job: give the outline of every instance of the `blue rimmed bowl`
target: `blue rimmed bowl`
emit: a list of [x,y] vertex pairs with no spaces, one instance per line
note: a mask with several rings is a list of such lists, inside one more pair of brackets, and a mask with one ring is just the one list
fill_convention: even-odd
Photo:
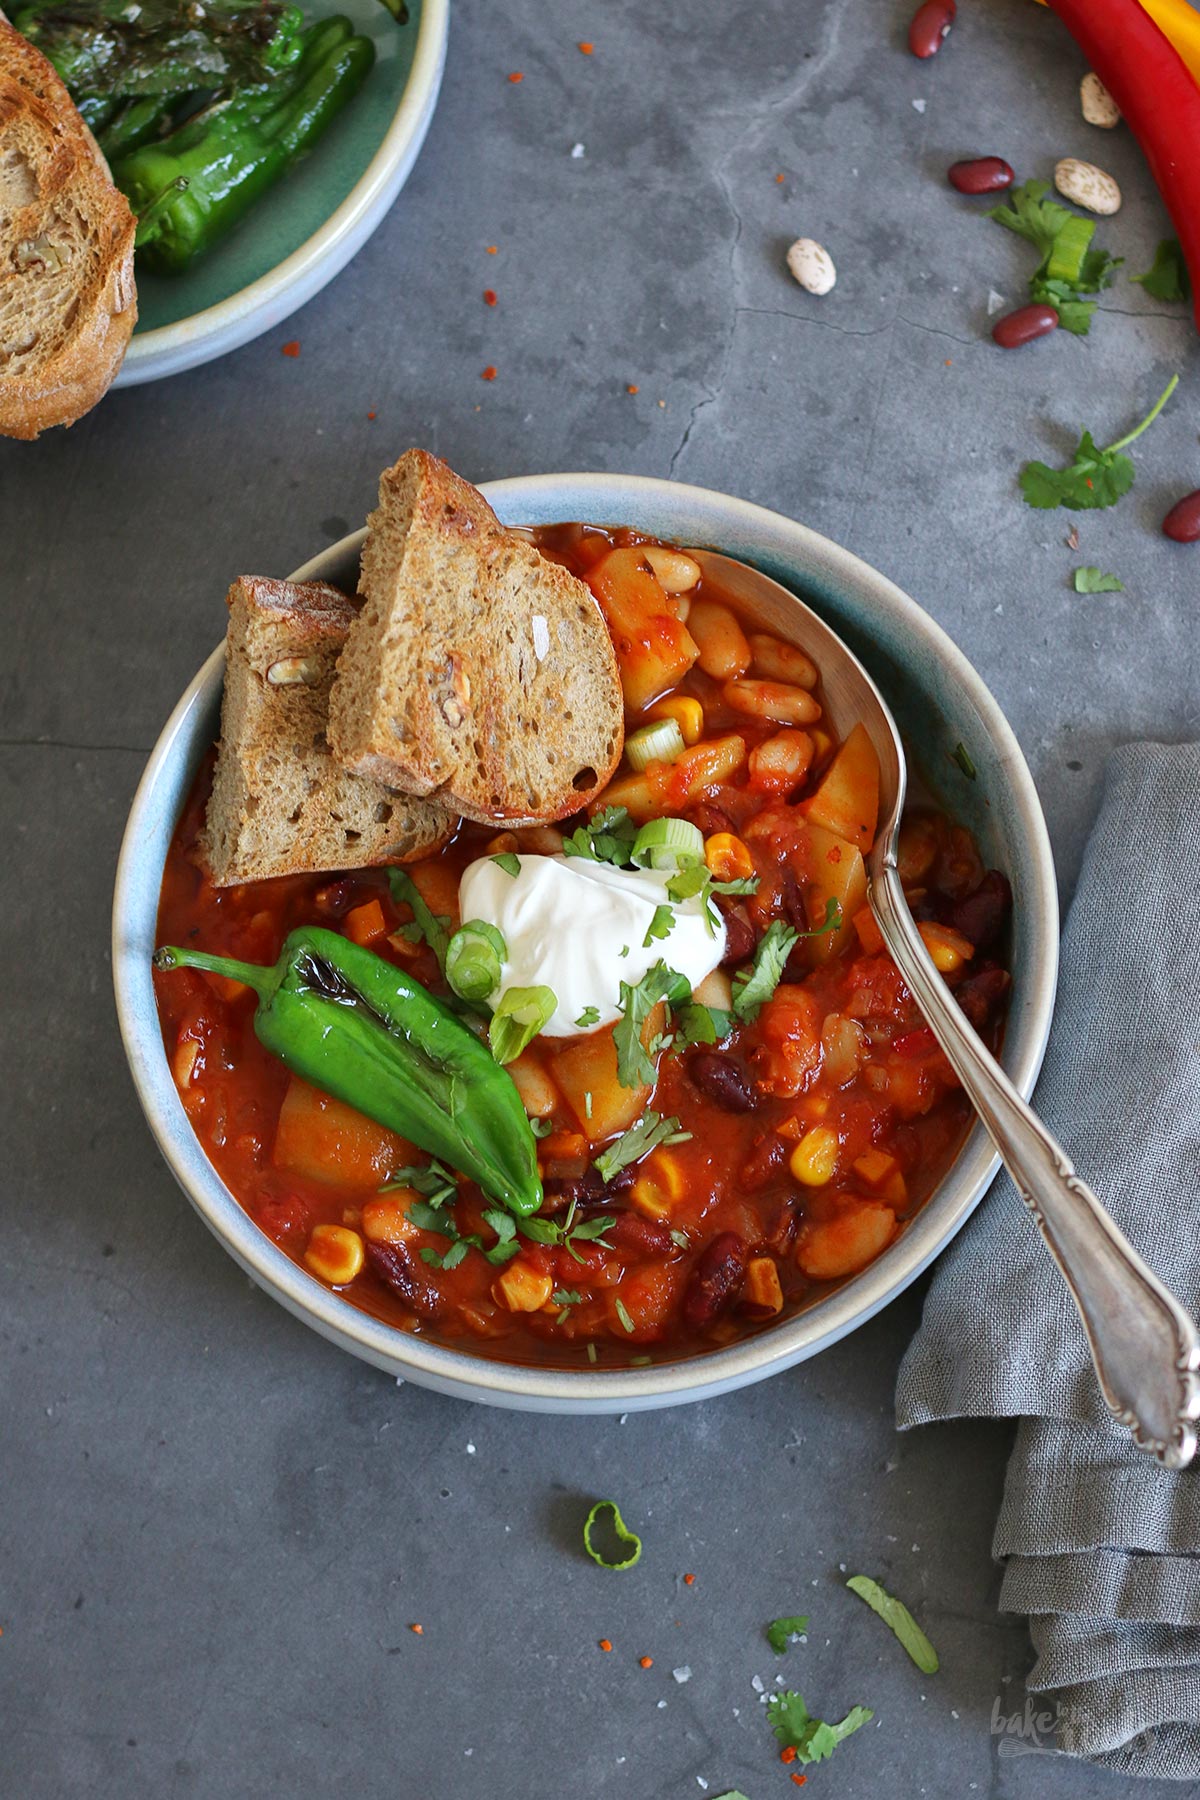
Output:
[[[143,1109],[168,1164],[193,1205],[244,1271],[327,1339],[386,1371],[448,1394],[507,1407],[569,1413],[636,1410],[707,1398],[766,1377],[818,1353],[869,1319],[915,1279],[963,1226],[989,1186],[999,1164],[983,1129],[976,1125],[938,1187],[892,1245],[866,1270],[771,1326],[725,1348],[621,1371],[549,1368],[508,1363],[391,1327],[358,1310],[296,1264],[254,1225],[210,1164],[180,1104],[164,1050],[150,974],[163,867],[173,831],[203,755],[218,734],[224,647],[208,659],[176,706],[150,758],[132,806],[120,857],[114,903],[114,981],[123,1040]],[[1053,860],[1041,809],[1027,765],[1006,719],[977,672],[948,637],[913,600],[865,563],[800,523],[731,496],[646,477],[568,474],[519,477],[483,487],[500,519],[515,526],[570,521],[626,525],[669,540],[720,549],[757,566],[798,593],[827,618],[869,667],[900,721],[916,769],[936,798],[975,832],[986,862],[1007,871],[1014,890],[1013,996],[1001,1061],[1023,1096],[1032,1093],[1049,1031],[1057,974],[1058,914]],[[295,579],[322,579],[354,591],[362,534],[357,532],[302,566]]]

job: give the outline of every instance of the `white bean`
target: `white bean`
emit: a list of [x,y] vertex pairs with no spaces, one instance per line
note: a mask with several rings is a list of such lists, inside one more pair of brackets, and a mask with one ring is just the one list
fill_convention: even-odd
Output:
[[1119,187],[1114,178],[1095,165],[1076,158],[1064,158],[1057,163],[1055,170],[1055,186],[1063,197],[1096,214],[1106,216],[1114,214],[1120,209],[1122,199]]
[[1081,114],[1086,122],[1105,129],[1112,129],[1121,122],[1121,113],[1113,97],[1095,72],[1091,70],[1082,77],[1080,85]]
[[701,573],[700,567],[694,558],[679,550],[663,546],[649,545],[644,547],[645,557],[660,585],[669,594],[678,594],[688,591],[698,583]]
[[791,274],[805,290],[816,295],[824,295],[834,288],[836,280],[836,269],[831,257],[821,244],[810,238],[798,238],[787,251],[787,262]]

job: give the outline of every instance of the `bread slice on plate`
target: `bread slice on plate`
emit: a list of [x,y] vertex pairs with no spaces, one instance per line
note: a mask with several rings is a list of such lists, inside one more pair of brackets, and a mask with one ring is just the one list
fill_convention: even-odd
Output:
[[339,662],[330,705],[330,744],[343,765],[419,795],[436,796],[468,818],[483,822],[547,822],[575,812],[606,783],[623,747],[623,702],[617,663],[602,613],[584,582],[543,556],[527,538],[503,527],[481,495],[435,456],[412,449],[381,477],[378,509],[369,517],[359,585],[364,601]]
[[0,435],[32,440],[48,427],[73,423],[103,396],[119,369],[137,317],[133,264],[135,219],[124,196],[114,186],[103,157],[50,62],[0,17]]
[[289,874],[338,870],[406,861],[436,848],[449,834],[455,820],[441,805],[390,791],[378,782],[353,775],[333,761],[326,739],[328,704],[336,663],[357,609],[341,592],[322,583],[295,584],[245,575],[230,588],[221,740],[202,844],[214,885],[223,886]]

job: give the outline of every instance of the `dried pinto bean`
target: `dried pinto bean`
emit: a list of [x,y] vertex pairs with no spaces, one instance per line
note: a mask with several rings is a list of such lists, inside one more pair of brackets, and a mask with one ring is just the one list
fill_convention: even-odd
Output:
[[399,1297],[411,1310],[427,1320],[435,1320],[443,1313],[444,1305],[441,1294],[405,1246],[369,1239],[366,1243],[366,1254],[373,1270]]
[[733,1301],[744,1280],[746,1265],[746,1245],[738,1233],[727,1231],[717,1235],[700,1255],[689,1279],[683,1302],[684,1320],[691,1329],[699,1329],[710,1325]]
[[702,1051],[691,1056],[688,1068],[692,1081],[702,1094],[727,1111],[744,1112],[753,1110],[756,1104],[755,1094],[745,1074],[738,1064],[729,1057],[714,1052]]

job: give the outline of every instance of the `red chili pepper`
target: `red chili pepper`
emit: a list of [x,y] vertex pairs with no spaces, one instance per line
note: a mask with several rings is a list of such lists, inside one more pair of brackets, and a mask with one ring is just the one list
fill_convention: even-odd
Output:
[[1200,89],[1170,42],[1137,0],[1046,0],[1081,47],[1090,65],[1112,96],[1139,143],[1172,220],[1191,276],[1195,319],[1200,329]]

